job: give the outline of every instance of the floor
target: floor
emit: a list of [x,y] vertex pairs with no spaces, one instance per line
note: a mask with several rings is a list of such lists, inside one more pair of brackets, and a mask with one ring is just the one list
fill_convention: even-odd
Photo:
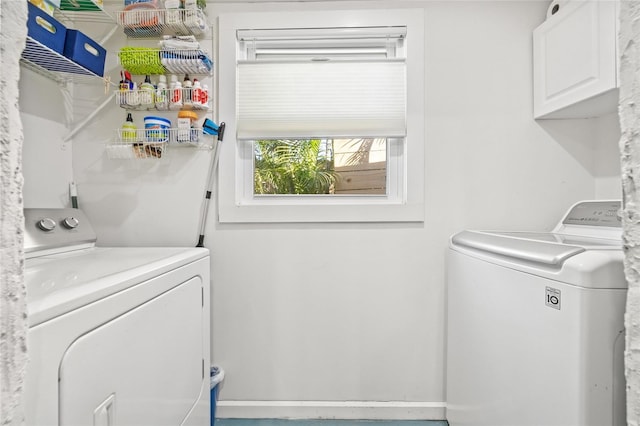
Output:
[[404,421],[398,420],[294,420],[272,419],[215,419],[215,426],[308,426],[446,426],[449,424],[445,421],[433,421],[411,420]]

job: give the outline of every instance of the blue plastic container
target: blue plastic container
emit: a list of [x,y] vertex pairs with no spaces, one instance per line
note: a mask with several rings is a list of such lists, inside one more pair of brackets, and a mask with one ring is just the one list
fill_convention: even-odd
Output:
[[99,44],[78,30],[74,30],[68,29],[64,44],[64,56],[73,61],[97,75],[102,77],[104,74],[104,68],[106,56],[106,50]]
[[214,426],[216,415],[216,407],[218,398],[224,377],[224,371],[220,367],[216,366],[212,366],[210,372],[210,382],[211,388],[210,395],[211,426]]
[[162,117],[150,116],[145,116],[144,121],[146,140],[149,142],[167,142],[169,138],[169,130],[171,125],[171,121],[167,119]]
[[57,53],[62,54],[64,50],[67,30],[65,26],[49,15],[46,12],[30,3],[28,3],[28,19],[27,23],[28,31],[28,36]]

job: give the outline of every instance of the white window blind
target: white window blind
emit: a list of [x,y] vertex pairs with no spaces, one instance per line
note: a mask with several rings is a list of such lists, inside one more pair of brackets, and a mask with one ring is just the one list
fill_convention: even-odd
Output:
[[[253,52],[252,59],[238,61],[236,86],[237,139],[286,139],[324,137],[334,138],[365,137],[380,137],[401,138],[406,136],[406,68],[404,58],[388,57],[396,54],[396,45],[401,37],[380,36],[376,37],[367,34],[355,38],[352,34],[341,41],[334,36],[326,44],[313,37],[312,41],[292,40],[276,40],[267,37],[247,48]],[[359,49],[359,54],[349,54],[354,48]]]

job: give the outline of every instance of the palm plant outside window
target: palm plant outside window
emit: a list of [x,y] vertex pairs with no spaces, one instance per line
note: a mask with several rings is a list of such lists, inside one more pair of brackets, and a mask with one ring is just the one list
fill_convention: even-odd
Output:
[[254,143],[254,194],[260,195],[289,194],[301,195],[306,194],[386,194],[386,139],[362,138],[358,139],[309,139],[287,140],[259,140]]

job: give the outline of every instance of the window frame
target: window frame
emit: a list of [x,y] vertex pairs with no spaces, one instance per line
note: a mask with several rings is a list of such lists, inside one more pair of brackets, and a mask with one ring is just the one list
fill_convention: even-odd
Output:
[[[219,146],[220,151],[218,171],[218,219],[221,223],[324,222],[424,222],[424,11],[420,9],[386,9],[382,10],[348,10],[278,13],[271,12],[223,14],[219,16],[218,35],[218,99],[220,120],[226,123],[225,140]],[[235,108],[236,62],[243,56],[236,38],[237,31],[249,29],[318,28],[318,22],[330,22],[332,28],[351,27],[402,26],[407,27],[406,53],[407,89],[407,137],[388,141],[388,173],[395,174],[387,178],[387,195],[253,195],[253,142],[236,140]]]

